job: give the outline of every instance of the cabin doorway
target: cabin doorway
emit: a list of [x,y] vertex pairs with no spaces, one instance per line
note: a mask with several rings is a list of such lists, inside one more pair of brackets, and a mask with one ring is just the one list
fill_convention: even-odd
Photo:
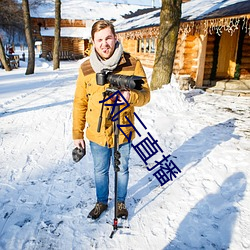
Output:
[[216,74],[216,78],[219,79],[227,79],[234,78],[234,76],[236,65],[237,52],[238,48],[239,30],[236,30],[232,35],[228,32],[224,31],[221,35],[219,46],[218,61]]

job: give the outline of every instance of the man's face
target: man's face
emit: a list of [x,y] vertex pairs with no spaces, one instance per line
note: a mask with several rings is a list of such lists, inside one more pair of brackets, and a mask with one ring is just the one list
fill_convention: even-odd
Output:
[[115,45],[117,40],[116,38],[109,27],[106,28],[99,31],[94,34],[94,41],[93,41],[95,48],[97,52],[101,57],[103,59],[108,59],[112,56],[115,49]]

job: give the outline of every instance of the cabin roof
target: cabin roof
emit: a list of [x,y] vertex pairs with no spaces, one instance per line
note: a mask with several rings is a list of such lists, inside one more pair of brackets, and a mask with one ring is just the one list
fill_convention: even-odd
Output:
[[159,8],[155,9],[155,10],[145,14],[135,16],[131,18],[121,19],[117,21],[114,23],[116,31],[116,32],[120,32],[125,31],[137,29],[147,27],[154,26],[158,26],[160,22],[160,10]]
[[[79,38],[84,39],[89,39],[91,35],[91,28],[87,27],[61,27],[61,32],[60,36],[63,37]],[[55,29],[51,27],[47,28],[41,28],[41,30],[40,31],[42,36],[45,36],[54,37],[54,33]]]
[[[135,12],[139,9],[143,9],[150,8],[149,6],[138,5],[128,4],[118,4],[107,2],[98,2],[91,0],[61,0],[61,19],[80,20],[95,20],[103,18],[108,20],[121,18],[121,16],[130,13]],[[41,5],[36,8],[31,8],[30,13],[31,17],[38,18],[55,18],[55,5],[54,1],[47,0]]]
[[184,4],[183,3],[182,16],[182,21],[193,21],[207,19],[218,18],[232,16],[241,15],[250,13],[250,1],[248,0],[191,0],[191,1]]
[[[243,15],[246,14],[250,14],[250,0],[192,0],[182,4],[182,12],[181,21],[183,22],[196,21],[223,17]],[[123,19],[118,20],[114,23],[117,33],[121,32],[154,26],[159,26],[160,22],[160,8],[156,8],[154,9],[150,9],[148,13],[139,14],[143,12],[137,12],[138,14],[133,13],[129,19],[128,15]]]

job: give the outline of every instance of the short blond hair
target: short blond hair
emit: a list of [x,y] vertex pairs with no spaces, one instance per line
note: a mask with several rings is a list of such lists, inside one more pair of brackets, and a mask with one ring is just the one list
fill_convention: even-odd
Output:
[[114,26],[110,21],[106,20],[100,20],[96,22],[95,22],[92,27],[91,33],[91,37],[93,41],[94,39],[94,34],[99,31],[108,27],[112,30],[111,31],[115,37],[115,31]]

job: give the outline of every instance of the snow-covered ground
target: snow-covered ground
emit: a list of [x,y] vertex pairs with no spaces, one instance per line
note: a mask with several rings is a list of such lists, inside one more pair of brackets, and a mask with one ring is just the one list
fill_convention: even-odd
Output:
[[[98,222],[91,223],[85,218],[95,203],[95,191],[91,153],[87,143],[87,155],[78,163],[73,163],[71,155],[73,145],[71,137],[72,103],[77,75],[81,61],[61,62],[61,69],[53,71],[51,63],[37,58],[35,74],[25,76],[25,63],[21,61],[21,67],[8,72],[0,70],[0,249],[8,250],[27,249],[56,249],[60,250],[79,249],[124,249],[128,250],[171,249],[250,249],[250,198],[249,194],[250,172],[250,99],[207,94],[199,90],[179,91],[174,81],[160,90],[152,92],[150,103],[142,108],[136,108],[136,112],[148,129],[140,128],[140,132],[149,132],[157,140],[165,155],[172,154],[175,163],[181,171],[176,178],[162,186],[153,175],[155,170],[149,171],[136,152],[132,149],[130,163],[130,177],[127,201],[129,214],[128,223],[130,228],[120,228],[112,239],[108,238],[112,230],[113,217],[113,172],[111,168],[110,198],[109,209]],[[143,135],[135,140],[135,144],[142,140]],[[149,79],[152,70],[146,69]],[[163,154],[158,153],[158,162]]]

